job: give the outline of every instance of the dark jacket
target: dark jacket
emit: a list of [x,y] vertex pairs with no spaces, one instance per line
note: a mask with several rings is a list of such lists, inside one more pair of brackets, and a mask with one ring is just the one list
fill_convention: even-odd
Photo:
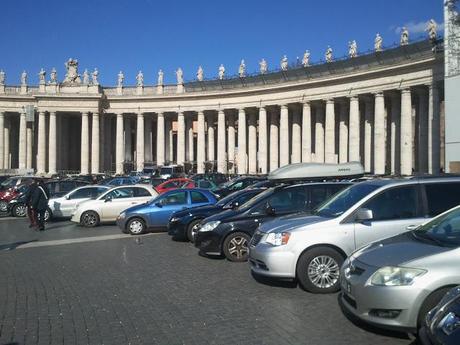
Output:
[[36,189],[37,189],[37,185],[35,184],[31,184],[28,189],[25,196],[25,204],[28,206],[32,206],[33,195]]
[[46,210],[48,206],[49,192],[47,188],[44,184],[40,184],[42,185],[38,185],[32,195],[32,207],[38,211],[42,211]]

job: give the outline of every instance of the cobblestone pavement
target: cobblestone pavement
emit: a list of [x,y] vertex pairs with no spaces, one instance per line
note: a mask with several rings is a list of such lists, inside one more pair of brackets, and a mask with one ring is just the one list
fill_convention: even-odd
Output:
[[0,245],[11,244],[0,249],[0,344],[220,344],[410,344],[411,340],[369,332],[357,327],[342,315],[337,302],[337,295],[311,295],[290,284],[261,284],[252,278],[247,264],[237,264],[218,259],[209,259],[198,256],[194,247],[187,243],[174,242],[165,234],[153,234],[144,236],[85,242],[27,248],[10,245],[19,241],[44,243],[48,241],[114,234],[120,233],[115,226],[105,226],[98,229],[82,229],[65,222],[51,224],[45,233],[35,233],[27,228],[23,220],[0,220]]

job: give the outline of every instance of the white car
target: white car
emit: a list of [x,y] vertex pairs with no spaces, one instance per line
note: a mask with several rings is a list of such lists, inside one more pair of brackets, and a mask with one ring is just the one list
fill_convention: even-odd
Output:
[[76,210],[77,206],[82,202],[97,198],[100,195],[110,189],[110,187],[102,185],[91,185],[87,186],[79,187],[71,191],[62,197],[52,198],[49,200],[48,204],[50,212],[50,217],[60,218],[71,217]]
[[158,194],[150,185],[126,185],[124,186],[114,187],[101,195],[94,200],[85,201],[78,205],[76,210],[72,216],[71,221],[86,227],[94,227],[105,222],[115,222],[118,215],[123,211],[128,208],[138,204],[144,203],[157,196]]

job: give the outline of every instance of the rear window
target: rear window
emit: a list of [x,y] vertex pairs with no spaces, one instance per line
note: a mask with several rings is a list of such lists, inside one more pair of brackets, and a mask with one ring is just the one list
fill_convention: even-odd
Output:
[[460,205],[460,183],[429,183],[425,185],[425,189],[427,198],[428,210],[428,214],[431,218],[455,206]]
[[137,197],[150,197],[151,195],[149,191],[147,189],[138,187],[134,187],[134,196]]

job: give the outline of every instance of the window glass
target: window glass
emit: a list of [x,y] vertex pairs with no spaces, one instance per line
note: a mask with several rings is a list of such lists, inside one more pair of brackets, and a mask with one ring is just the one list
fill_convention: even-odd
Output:
[[177,182],[175,181],[171,181],[169,182],[164,184],[163,187],[164,188],[173,188],[177,186]]
[[387,190],[379,194],[364,204],[363,208],[371,209],[373,213],[373,220],[377,221],[382,220],[387,220],[406,219],[413,218],[418,216],[417,207],[417,194],[415,186],[407,186],[403,187],[398,187]]
[[237,198],[236,198],[234,202],[237,202],[239,206],[244,204],[258,193],[259,192],[254,192],[256,193],[246,193]]
[[82,188],[78,190],[73,192],[69,195],[69,199],[75,199],[90,198],[94,188]]
[[230,186],[229,190],[237,190],[242,189],[244,185],[243,186],[243,181],[239,181]]
[[431,183],[425,185],[428,207],[428,214],[431,218],[451,208],[460,204],[460,183]]
[[439,217],[435,218],[429,222],[421,226],[412,232],[415,238],[425,242],[427,241],[434,245],[458,247],[460,244],[460,208],[457,208]]
[[106,198],[109,197],[113,199],[131,198],[134,197],[134,192],[132,187],[126,187],[124,188],[120,188],[113,190],[106,195]]
[[313,186],[309,187],[310,191],[310,208],[312,209],[316,207],[325,200],[326,200],[327,196],[327,188],[328,187],[319,185],[317,186]]
[[151,194],[147,189],[138,187],[136,187],[132,189],[134,189],[135,197],[150,197],[151,195]]
[[177,192],[171,193],[165,196],[160,200],[163,205],[174,205],[187,204],[187,193],[183,191],[179,191],[181,192]]
[[252,213],[255,214],[260,214],[264,213],[267,203],[274,209],[275,213],[292,213],[305,211],[306,207],[307,195],[304,187],[300,187],[298,188],[289,188],[276,192],[264,202],[257,206]]
[[207,197],[200,192],[194,191],[192,191],[191,194],[192,203],[207,203],[208,201]]
[[201,188],[208,189],[212,187],[211,183],[209,181],[201,180],[203,181],[199,181],[199,187]]
[[75,182],[69,181],[62,181],[58,184],[60,192],[66,192],[70,191],[76,187],[76,186]]

